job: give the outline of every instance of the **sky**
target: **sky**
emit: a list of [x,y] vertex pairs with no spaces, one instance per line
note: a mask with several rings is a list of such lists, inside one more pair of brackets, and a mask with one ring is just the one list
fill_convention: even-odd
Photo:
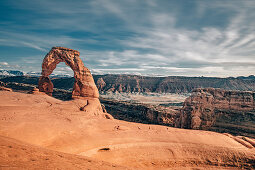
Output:
[[[155,76],[208,76],[213,77],[246,76],[255,74],[255,0],[0,0],[0,69],[40,72],[43,58],[53,46],[63,46],[80,51],[80,56],[86,66],[95,74],[131,74]],[[71,69],[61,62],[55,70],[54,74],[73,74]]]

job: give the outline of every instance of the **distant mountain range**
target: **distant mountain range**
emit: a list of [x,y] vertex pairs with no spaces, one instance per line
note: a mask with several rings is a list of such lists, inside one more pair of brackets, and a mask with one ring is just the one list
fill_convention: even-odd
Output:
[[[41,73],[39,72],[33,72],[31,71],[26,73],[21,71],[15,70],[0,70],[0,78],[3,77],[18,76],[32,76],[37,77],[41,76]],[[71,77],[70,75],[60,74],[51,74],[50,77]]]
[[[215,88],[219,88],[229,90],[236,90],[255,91],[255,76],[251,75],[247,77],[242,76],[234,78],[234,77],[223,78],[211,77],[185,77],[179,76],[157,77],[153,77],[133,75],[118,75],[108,74],[106,75],[93,75],[96,84],[100,92],[128,92],[126,93],[135,92],[142,92],[171,93],[190,93],[193,89],[198,88],[208,88],[210,87]],[[9,72],[12,76],[4,76],[0,81],[7,82],[13,82],[30,84],[37,85],[38,83],[38,75],[34,76],[35,75],[23,76],[25,73],[12,71],[13,72]],[[55,88],[58,88],[67,90],[71,90],[73,86],[74,81],[74,77],[63,77],[53,75],[52,79]],[[16,72],[18,76],[13,76]]]
[[100,92],[101,91],[107,91],[130,92],[146,92],[169,93],[187,93],[191,92],[194,88],[206,88],[210,87],[215,88],[220,88],[228,90],[238,90],[255,91],[255,76],[233,78],[233,77],[226,78],[208,77],[184,77],[180,76],[158,77],[147,77],[143,76],[123,75],[95,75],[94,78]]
[[22,76],[25,74],[21,71],[11,70],[0,70],[0,76],[3,76],[1,77],[6,76]]

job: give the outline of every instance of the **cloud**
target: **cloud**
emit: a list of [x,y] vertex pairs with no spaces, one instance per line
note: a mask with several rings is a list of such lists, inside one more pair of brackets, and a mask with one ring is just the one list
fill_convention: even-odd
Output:
[[63,35],[57,36],[53,36],[42,34],[36,33],[38,34],[31,33],[29,34],[21,33],[13,31],[0,31],[0,35],[2,39],[1,38],[0,45],[3,46],[7,46],[22,47],[26,47],[35,49],[41,51],[46,52],[53,46],[62,46],[60,45],[67,46],[71,46],[72,43],[76,42],[81,41],[81,40],[67,36],[61,36]]
[[11,70],[20,69],[21,67],[19,65],[15,64],[11,64],[7,62],[0,62],[0,69],[5,70]]
[[10,65],[6,62],[0,62],[0,65],[6,66]]
[[[80,50],[84,64],[96,72],[105,73],[115,73],[119,72],[158,75],[194,75],[227,76],[254,74],[255,50],[255,12],[255,2],[250,0],[242,1],[227,1],[223,3],[219,0],[212,2],[208,0],[200,1],[157,1],[152,0],[142,1],[135,0],[125,1],[107,0],[79,1],[72,2],[64,0],[54,0],[34,1],[18,0],[5,2],[2,7],[18,11],[17,15],[11,15],[7,10],[8,21],[2,22],[0,29],[0,46],[23,48],[29,48],[39,51],[34,56],[39,56],[46,53],[52,46],[64,46]],[[24,53],[22,59],[16,60],[18,65],[22,62],[24,69],[30,62],[35,64],[28,69],[36,70],[41,61],[36,59],[24,63]],[[28,55],[27,59],[33,56]],[[66,71],[61,69],[56,71]]]

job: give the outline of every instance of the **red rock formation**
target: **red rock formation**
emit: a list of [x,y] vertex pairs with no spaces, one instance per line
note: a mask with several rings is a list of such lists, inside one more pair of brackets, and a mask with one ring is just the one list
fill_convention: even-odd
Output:
[[44,94],[44,93],[39,91],[39,89],[35,87],[36,88],[34,88],[27,93],[29,94]]
[[52,95],[53,89],[53,85],[49,77],[49,76],[60,62],[65,62],[68,67],[69,65],[74,72],[74,74],[75,82],[73,88],[72,97],[89,97],[98,98],[99,96],[98,90],[94,82],[94,80],[88,68],[85,67],[82,61],[79,57],[80,53],[77,51],[72,49],[61,47],[53,47],[50,51],[45,57],[43,61],[42,68],[42,75],[39,80],[39,90],[48,94],[48,95]]
[[12,89],[5,87],[7,85],[5,83],[0,81],[0,91],[12,91]]
[[72,98],[76,99],[80,99],[80,110],[91,113],[95,115],[101,114],[106,116],[112,118],[111,116],[104,112],[101,106],[99,99],[99,95],[98,90],[94,82],[94,80],[88,68],[85,67],[82,61],[79,57],[80,53],[77,51],[72,49],[61,47],[53,47],[50,51],[45,57],[42,64],[42,75],[39,80],[38,87],[40,92],[44,92],[49,95],[52,95],[53,89],[53,84],[50,79],[49,76],[60,62],[65,62],[68,67],[69,65],[74,72],[74,76],[75,80],[72,93]]
[[201,77],[183,77],[179,76],[159,77],[152,77],[133,75],[117,75],[110,74],[106,75],[95,75],[94,78],[97,83],[98,79],[102,78],[106,85],[98,90],[104,92],[110,91],[127,92],[127,93],[132,92],[146,92],[169,93],[190,93],[194,89],[202,87],[206,88],[210,87],[217,88],[221,88],[227,90],[236,90],[251,91],[255,91],[255,78],[252,76],[241,78],[223,78]]
[[174,127],[176,117],[179,117],[179,111],[173,109],[169,107],[151,105],[149,104],[134,103],[130,102],[113,100],[111,99],[107,99],[101,98],[100,100],[104,105],[104,106],[108,111],[114,118],[127,121],[143,123],[148,124],[157,124],[170,126]]
[[104,78],[100,78],[96,81],[98,82],[96,83],[99,91],[100,91],[104,88],[106,84],[103,79]]
[[12,91],[12,89],[1,86],[0,87],[0,91]]
[[253,130],[252,127],[248,125],[249,123],[254,124],[255,116],[255,92],[243,91],[228,91],[220,89],[207,88],[205,89],[195,89],[190,97],[185,100],[184,105],[182,109],[179,121],[177,119],[177,127],[185,128],[198,129],[208,129],[215,130],[216,127],[221,130],[224,128],[230,130],[234,133],[238,133],[233,131],[239,131],[243,130],[246,134]]
[[5,86],[6,84],[4,82],[0,81],[0,86]]

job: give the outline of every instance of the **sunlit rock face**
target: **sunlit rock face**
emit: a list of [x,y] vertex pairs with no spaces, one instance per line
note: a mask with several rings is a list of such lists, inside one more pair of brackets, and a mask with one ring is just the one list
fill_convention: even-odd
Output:
[[53,47],[50,51],[45,57],[42,64],[42,75],[39,80],[39,91],[44,92],[49,95],[52,95],[53,89],[53,85],[49,77],[49,75],[53,72],[56,67],[58,63],[63,62],[68,66],[74,71],[74,76],[75,80],[73,88],[72,96],[73,98],[78,97],[87,97],[98,98],[99,96],[98,90],[94,82],[94,80],[88,68],[85,67],[82,61],[79,56],[81,54],[77,51],[72,49],[61,47]]
[[[195,89],[190,97],[185,100],[184,105],[181,111],[180,119],[177,124],[177,127],[196,129],[209,129],[218,131],[223,132],[225,131],[240,135],[243,134],[254,134],[253,127],[248,124],[254,124],[255,116],[255,92],[245,91],[229,91],[220,89],[208,88],[205,89]],[[253,133],[249,132],[253,130]]]
[[83,111],[95,115],[101,115],[105,116],[105,118],[109,119],[113,118],[103,110],[101,104],[99,100],[99,93],[89,69],[85,67],[82,61],[79,56],[81,54],[77,51],[72,49],[61,47],[53,47],[50,51],[45,57],[42,64],[42,74],[39,79],[38,86],[40,92],[43,92],[51,96],[53,91],[53,84],[51,81],[49,76],[60,62],[64,62],[68,66],[74,71],[74,76],[75,80],[72,93],[72,98],[76,100],[77,105],[80,107],[80,111]]

